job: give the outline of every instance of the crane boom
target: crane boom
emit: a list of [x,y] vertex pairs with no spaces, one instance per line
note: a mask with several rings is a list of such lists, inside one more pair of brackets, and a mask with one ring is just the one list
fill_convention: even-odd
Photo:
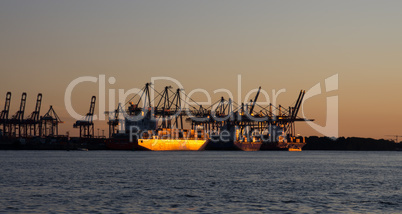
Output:
[[258,90],[254,100],[250,109],[250,113],[249,111],[250,115],[251,115],[253,111],[257,100],[261,89],[261,85]]
[[27,96],[25,92],[22,94],[20,106],[19,112],[18,110],[13,116],[12,119],[15,120],[22,121],[23,119],[25,108],[26,102],[26,98]]
[[301,105],[303,99],[305,94],[305,90],[301,90],[299,94],[299,96],[293,109],[292,114],[292,119],[295,119],[297,115]]
[[3,129],[3,136],[6,136],[9,132],[9,126],[8,121],[10,105],[11,97],[11,92],[7,92],[6,97],[4,108],[0,115],[0,122],[2,123]]
[[42,98],[42,94],[40,92],[37,96],[37,100],[35,108],[36,117],[34,118],[36,121],[39,120],[39,116],[41,107]]
[[35,109],[28,117],[27,119],[33,121],[39,121],[40,109],[41,109],[42,95],[40,92],[37,96],[37,99]]
[[95,105],[96,100],[96,96],[92,96],[91,101],[89,112],[87,115],[88,116],[92,116],[94,115]]
[[9,111],[10,107],[11,96],[11,92],[7,92],[6,97],[5,106],[4,104],[4,109],[1,113],[1,115],[0,119],[3,120],[8,120]]

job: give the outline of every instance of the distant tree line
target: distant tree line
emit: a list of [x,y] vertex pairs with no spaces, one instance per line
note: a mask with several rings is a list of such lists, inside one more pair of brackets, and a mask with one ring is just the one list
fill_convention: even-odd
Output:
[[402,151],[402,143],[400,142],[397,143],[391,140],[366,138],[350,137],[347,138],[343,137],[336,138],[324,137],[311,136],[306,138],[306,144],[303,148],[303,150],[351,150],[374,151],[393,151],[397,150]]

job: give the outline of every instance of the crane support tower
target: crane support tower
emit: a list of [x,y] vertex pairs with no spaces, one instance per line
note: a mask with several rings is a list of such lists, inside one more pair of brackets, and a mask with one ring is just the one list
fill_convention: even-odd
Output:
[[25,92],[23,94],[22,92],[20,107],[18,111],[13,115],[10,121],[10,127],[11,135],[14,137],[26,137],[26,129],[23,123],[24,113],[25,112],[26,98],[27,96]]
[[27,118],[24,122],[26,134],[32,137],[35,136],[41,136],[41,132],[40,125],[41,124],[40,117],[40,112],[42,100],[42,95],[40,92],[37,96],[37,99],[35,109]]
[[58,136],[58,124],[60,123],[64,123],[59,117],[51,105],[49,109],[45,115],[40,118],[40,124],[41,126],[40,131],[42,136],[47,137],[51,137]]
[[80,138],[94,138],[94,127],[93,118],[95,107],[96,97],[92,95],[91,102],[89,111],[86,115],[83,120],[77,120],[73,125],[74,128],[79,128],[80,130]]
[[2,131],[2,136],[5,137],[10,135],[11,134],[10,129],[9,120],[8,116],[9,116],[10,103],[11,99],[11,92],[7,92],[6,97],[4,108],[0,115],[0,122],[3,128]]

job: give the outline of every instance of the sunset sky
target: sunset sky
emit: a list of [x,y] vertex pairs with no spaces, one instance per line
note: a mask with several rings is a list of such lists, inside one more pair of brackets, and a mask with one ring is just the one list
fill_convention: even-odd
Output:
[[[264,1],[115,1],[97,0],[89,1],[1,0],[0,5],[0,70],[2,75],[0,79],[0,107],[2,111],[7,90],[12,92],[11,115],[18,110],[22,91],[28,93],[25,115],[29,115],[34,109],[37,93],[43,93],[42,116],[52,105],[65,123],[60,125],[60,135],[69,131],[71,135],[79,134],[72,126],[75,120],[67,113],[64,101],[66,88],[74,79],[84,76],[98,77],[102,74],[106,77],[106,90],[140,88],[153,77],[167,76],[178,80],[187,92],[199,88],[204,89],[212,95],[214,101],[225,94],[221,93],[214,94],[214,90],[224,88],[230,90],[237,99],[238,75],[241,75],[241,90],[243,98],[251,90],[260,86],[271,96],[273,90],[287,89],[285,93],[279,95],[277,103],[287,106],[294,104],[301,89],[308,90],[320,82],[323,94],[311,98],[304,103],[304,111],[307,117],[316,119],[316,123],[323,126],[326,122],[326,97],[339,96],[339,136],[355,137],[392,138],[384,135],[402,134],[402,96],[402,1]],[[72,101],[75,112],[82,114],[88,112],[91,95],[99,96],[98,83],[81,83],[73,90]],[[325,79],[337,74],[339,78],[338,90],[325,93]],[[302,135],[321,135],[305,124],[299,123],[296,131]],[[97,121],[95,129],[107,129],[106,121]],[[115,77],[114,85],[107,82],[110,77]],[[99,104],[94,111],[99,115]]]

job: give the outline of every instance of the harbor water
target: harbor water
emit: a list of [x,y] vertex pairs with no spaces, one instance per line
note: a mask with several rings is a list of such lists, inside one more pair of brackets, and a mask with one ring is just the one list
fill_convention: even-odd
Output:
[[116,151],[0,151],[0,213],[167,213],[199,212],[210,213],[296,213],[402,213],[402,152],[328,151],[304,151],[300,152],[270,151],[246,152],[230,151],[166,152]]

